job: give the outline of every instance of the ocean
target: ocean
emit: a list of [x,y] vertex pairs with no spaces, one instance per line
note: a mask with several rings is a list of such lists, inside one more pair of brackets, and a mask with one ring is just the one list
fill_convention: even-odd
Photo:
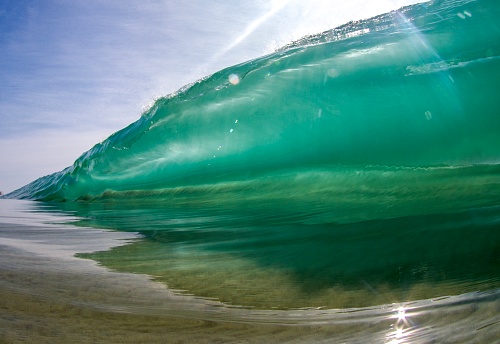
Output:
[[[369,19],[354,22],[293,42],[269,55],[224,69],[158,100],[133,123],[91,148],[66,169],[41,178],[0,199],[1,247],[6,257],[2,290],[20,298],[31,289],[16,287],[23,270],[34,276],[37,302],[54,303],[61,294],[60,302],[80,310],[61,307],[63,312],[100,312],[98,316],[125,314],[144,326],[145,316],[178,325],[168,328],[179,337],[201,342],[270,341],[407,342],[493,342],[499,337],[500,190],[500,6],[494,1],[449,0],[417,4]],[[63,272],[79,282],[63,279],[54,290],[49,282]],[[21,264],[20,259],[55,261],[33,268],[32,263]],[[115,336],[126,320],[106,323]],[[81,340],[104,341],[108,339],[89,331]],[[143,331],[149,340],[161,332],[156,327]],[[114,340],[142,340],[128,327],[129,335]],[[12,309],[4,301],[3,328]],[[16,338],[16,331],[2,331],[4,338]],[[209,332],[214,323],[225,328],[222,332]],[[55,332],[41,339],[63,338]],[[17,309],[20,319],[30,314]]]

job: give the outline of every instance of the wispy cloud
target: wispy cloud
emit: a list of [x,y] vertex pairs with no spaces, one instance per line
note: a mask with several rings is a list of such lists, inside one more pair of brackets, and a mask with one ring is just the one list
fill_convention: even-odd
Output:
[[242,31],[238,33],[237,37],[231,42],[225,46],[212,57],[212,60],[218,60],[222,56],[240,44],[244,40],[248,37],[258,28],[264,23],[272,17],[289,3],[290,0],[275,0],[270,3],[270,8],[252,20],[250,22]]

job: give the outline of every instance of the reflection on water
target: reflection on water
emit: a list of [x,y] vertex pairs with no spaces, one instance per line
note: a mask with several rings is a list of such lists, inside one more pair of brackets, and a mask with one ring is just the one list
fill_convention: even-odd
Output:
[[[192,341],[221,340],[221,332],[212,332],[210,322],[220,323],[227,338],[256,343],[270,338],[288,342],[337,340],[346,342],[367,341],[384,343],[427,342],[491,342],[498,333],[499,290],[495,264],[483,268],[458,258],[464,254],[486,264],[479,251],[494,259],[496,236],[485,224],[494,222],[493,210],[481,212],[485,233],[490,240],[474,240],[474,234],[467,238],[469,254],[462,245],[440,255],[430,245],[427,253],[412,252],[402,256],[410,272],[406,278],[403,274],[377,276],[383,269],[391,270],[391,263],[371,262],[379,250],[346,261],[335,260],[336,254],[347,254],[338,238],[348,239],[351,248],[366,240],[389,249],[387,262],[399,262],[394,247],[409,247],[412,240],[419,246],[430,240],[414,236],[395,246],[408,232],[395,239],[380,229],[386,227],[397,228],[389,221],[364,235],[351,227],[339,228],[339,236],[328,236],[328,231],[337,231],[335,226],[314,227],[318,237],[306,225],[294,231],[290,224],[282,228],[272,228],[255,233],[248,226],[254,214],[246,212],[246,226],[221,226],[222,221],[235,223],[227,210],[206,215],[201,222],[194,220],[192,211],[148,207],[128,209],[122,205],[70,205],[71,211],[62,209],[68,206],[1,199],[0,208],[2,264],[0,289],[9,298],[2,301],[2,319],[40,316],[51,326],[58,326],[57,317],[72,319],[80,326],[95,326],[95,320],[110,333],[110,338],[124,342],[135,342],[138,338],[159,339],[159,328],[165,328],[182,338],[196,338]],[[123,275],[100,269],[87,260],[70,259],[70,253],[89,252],[93,248],[101,251],[91,256],[118,270],[147,273],[170,286],[176,277],[180,286],[192,288],[199,279],[200,290],[223,293],[214,296],[224,301],[224,293],[234,289],[243,302],[257,302],[257,308],[266,308],[263,303],[278,299],[277,306],[281,308],[303,306],[315,299],[324,302],[331,298],[346,305],[367,296],[372,307],[330,309],[319,306],[300,309],[280,310],[227,307],[217,301],[179,295],[150,282],[143,276]],[[141,222],[143,239],[133,233],[111,232],[63,224],[76,223],[119,225],[131,230]],[[444,297],[424,299],[410,292],[412,285],[422,284]],[[49,339],[74,338],[74,323],[69,323],[67,329],[50,332]],[[11,321],[1,321],[0,328],[12,338],[18,338]],[[325,268],[337,261],[340,267],[332,271],[354,271],[333,279],[334,272]],[[373,293],[362,293],[355,276],[372,281],[363,287]],[[426,275],[414,268],[423,259],[428,261]],[[42,314],[54,314],[54,309],[58,310],[54,325]],[[257,293],[269,287],[274,288],[267,299]],[[436,276],[436,271],[453,276],[450,280]],[[147,331],[133,332],[147,323],[152,327]],[[456,296],[447,296],[449,291],[456,295],[460,290],[475,291]],[[301,242],[310,235],[301,251],[296,244]],[[385,277],[387,290],[382,290],[379,285]],[[288,304],[282,302],[287,296],[296,300]],[[333,247],[330,251],[322,249],[320,244]],[[372,289],[384,296],[377,300]],[[462,236],[469,233],[455,226]],[[96,336],[90,327],[86,336]],[[451,235],[452,230],[444,230],[443,235]],[[115,314],[113,322],[105,314]],[[459,240],[451,239],[450,245],[456,245]],[[442,248],[446,240],[435,243]],[[170,318],[180,319],[180,325]],[[469,270],[476,266],[476,274]]]
[[147,274],[181,292],[207,298],[213,298],[232,305],[266,309],[275,308],[282,309],[311,307],[334,308],[357,307],[414,300],[498,288],[499,209],[494,202],[484,207],[474,207],[437,213],[426,213],[424,208],[418,206],[413,214],[387,218],[380,216],[369,220],[337,222],[335,215],[316,212],[297,213],[296,209],[307,209],[302,206],[290,209],[274,207],[270,210],[263,207],[247,208],[234,204],[216,208],[204,206],[178,207],[166,201],[159,206],[139,203],[114,203],[110,202],[60,205],[60,209],[70,209],[83,218],[78,224],[141,233],[145,239],[106,251],[83,255],[117,271]]

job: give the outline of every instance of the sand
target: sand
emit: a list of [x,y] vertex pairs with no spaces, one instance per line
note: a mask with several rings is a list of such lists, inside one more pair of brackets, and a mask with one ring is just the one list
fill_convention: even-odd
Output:
[[75,258],[75,254],[107,249],[113,246],[124,245],[138,239],[136,234],[75,227],[53,221],[36,221],[11,209],[0,214],[0,343],[269,343],[339,342],[354,343],[372,342],[377,343],[427,342],[446,343],[495,343],[500,336],[500,290],[485,293],[441,298],[400,305],[383,305],[371,308],[330,310],[312,309],[280,311],[276,310],[256,310],[226,306],[214,300],[207,300],[191,296],[179,295],[146,275],[113,272],[90,260]]
[[[288,324],[263,324],[267,321],[273,322],[272,318],[263,318],[247,321],[238,309],[225,309],[218,303],[177,295],[159,283],[152,282],[148,276],[112,272],[98,266],[93,261],[73,258],[71,251],[86,251],[83,238],[86,234],[93,237],[100,233],[100,246],[106,246],[113,242],[113,236],[124,234],[90,229],[78,229],[79,244],[69,248],[68,243],[61,245],[61,237],[74,235],[74,230],[63,226],[45,227],[10,224],[0,224],[0,252],[2,259],[0,273],[0,343],[26,342],[31,343],[65,343],[70,342],[91,343],[152,343],[156,342],[187,343],[284,342],[296,342],[325,340],[337,334],[338,326],[312,324],[308,326],[292,326]],[[348,336],[359,329],[359,324],[342,326],[342,332]],[[6,238],[6,233],[18,233],[25,232],[24,239]],[[30,236],[39,236],[43,232],[44,242],[29,239]],[[54,240],[57,244],[49,244],[52,235]],[[239,313],[234,319],[232,313]]]

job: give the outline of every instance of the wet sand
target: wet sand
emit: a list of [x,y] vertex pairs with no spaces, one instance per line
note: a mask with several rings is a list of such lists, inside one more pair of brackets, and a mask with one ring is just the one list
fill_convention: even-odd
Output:
[[[0,212],[0,343],[156,343],[302,343],[306,342],[387,343],[413,342],[418,343],[495,343],[500,337],[500,291],[418,301],[402,305],[390,305],[360,309],[326,310],[311,309],[282,311],[246,309],[226,306],[218,302],[177,294],[163,284],[152,281],[150,276],[115,272],[99,266],[94,261],[75,258],[75,254],[107,249],[139,240],[136,234],[77,227],[58,223],[57,217],[40,219],[35,215],[4,208]],[[0,206],[7,204],[0,200]]]
[[[394,317],[373,315],[367,310],[365,316],[351,318],[319,311],[271,312],[217,307],[217,303],[176,295],[161,284],[152,282],[145,276],[110,272],[90,261],[61,256],[60,252],[54,251],[57,257],[38,254],[7,245],[3,239],[0,249],[2,260],[0,272],[0,342],[5,343],[61,343],[65,342],[96,343],[112,342],[117,343],[215,343],[310,342],[388,342],[398,320]],[[419,324],[417,332],[425,342],[445,342],[492,343],[496,341],[499,330],[498,316],[500,307],[497,295],[483,303],[458,303],[449,309],[444,303],[442,309],[417,316]],[[447,321],[456,325],[448,329],[444,326]],[[437,331],[427,331],[434,326]]]
[[[44,250],[44,244],[26,240],[14,240],[10,238],[1,238],[0,245],[2,261],[0,271],[0,341],[7,343],[23,342],[36,343],[72,342],[87,343],[107,342],[124,343],[152,343],[156,342],[181,343],[290,342],[321,341],[338,335],[339,327],[328,325],[292,326],[285,324],[264,324],[260,321],[246,321],[242,318],[226,319],[230,314],[221,310],[217,303],[176,295],[161,284],[152,282],[145,276],[110,272],[91,261],[74,258],[55,248]],[[1,224],[0,228],[8,227],[9,232],[40,232],[40,228],[34,227]],[[359,328],[359,323],[342,327],[343,335],[352,336]],[[51,229],[55,236],[60,231]],[[83,233],[90,230],[82,229]],[[25,246],[27,250],[18,247]]]

